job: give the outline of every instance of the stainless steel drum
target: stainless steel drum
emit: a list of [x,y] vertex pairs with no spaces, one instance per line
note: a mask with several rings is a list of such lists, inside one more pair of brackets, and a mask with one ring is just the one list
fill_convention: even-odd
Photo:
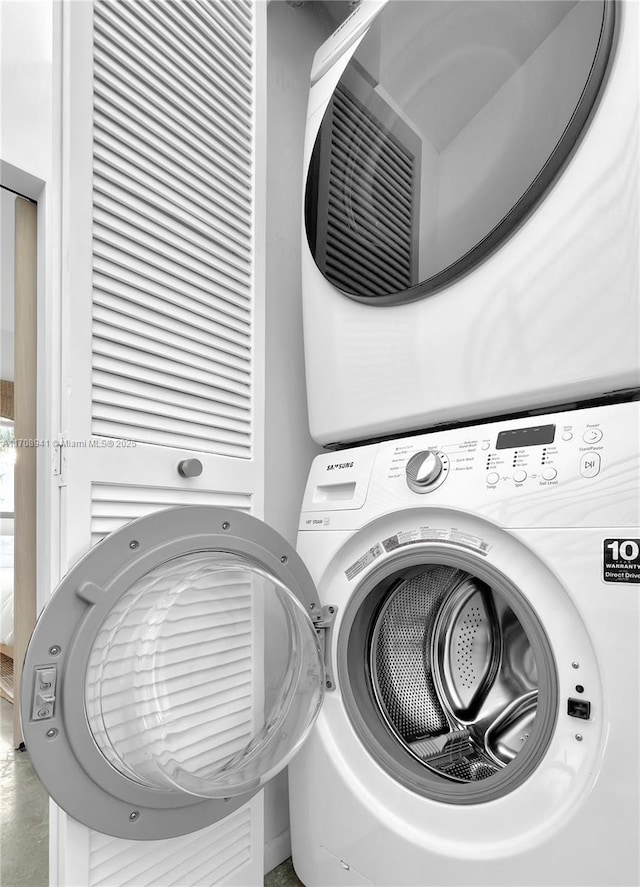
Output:
[[369,650],[371,683],[378,706],[386,722],[406,750],[428,768],[449,780],[466,783],[486,779],[508,765],[520,753],[529,737],[537,709],[538,679],[536,664],[529,639],[515,613],[501,593],[465,571],[451,566],[435,565],[407,578],[399,578],[385,596],[374,621]]

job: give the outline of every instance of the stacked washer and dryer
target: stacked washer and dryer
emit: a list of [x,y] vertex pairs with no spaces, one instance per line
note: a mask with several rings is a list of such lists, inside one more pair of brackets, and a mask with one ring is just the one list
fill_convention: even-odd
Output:
[[303,503],[298,545],[322,599],[336,608],[330,664],[335,688],[329,692],[311,737],[289,767],[294,868],[307,887],[334,885],[602,885],[639,883],[637,730],[640,564],[640,418],[636,396],[640,380],[638,257],[638,8],[630,2],[414,2],[365,0],[317,53],[312,70],[305,149],[303,295],[309,416],[313,438],[341,449],[314,461]]
[[[55,801],[75,819],[104,834],[137,841],[172,838],[221,822],[235,859],[243,856],[250,798],[289,762],[293,864],[306,887],[469,885],[638,885],[638,724],[640,621],[640,472],[638,250],[638,5],[617,0],[364,0],[317,54],[313,67],[306,138],[302,270],[308,401],[312,436],[329,449],[312,466],[303,502],[297,551],[258,519],[232,509],[194,506],[160,511],[129,523],[100,542],[66,575],[38,621],[27,653],[21,686],[23,731],[33,764]],[[176,870],[146,874],[157,883],[202,883]],[[248,883],[224,865],[216,883]]]

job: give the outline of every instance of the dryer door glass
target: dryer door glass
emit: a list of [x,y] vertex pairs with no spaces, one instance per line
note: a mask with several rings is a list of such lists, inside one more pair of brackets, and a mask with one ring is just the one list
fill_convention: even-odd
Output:
[[421,0],[390,0],[372,23],[338,81],[319,128],[308,171],[305,202],[306,232],[311,253],[324,276],[346,295],[381,304],[419,299],[456,280],[497,249],[541,200],[565,164],[588,123],[603,83],[612,48],[614,29],[614,3],[597,0],[506,0],[425,2]]
[[288,763],[310,731],[324,698],[325,676],[320,640],[310,613],[318,606],[314,584],[298,554],[276,533],[249,515],[210,507],[187,507],[158,512],[126,525],[99,543],[72,569],[55,592],[36,626],[26,657],[22,685],[23,730],[34,768],[55,801],[76,819],[97,830],[127,838],[160,838],[190,832],[223,818],[243,804]]

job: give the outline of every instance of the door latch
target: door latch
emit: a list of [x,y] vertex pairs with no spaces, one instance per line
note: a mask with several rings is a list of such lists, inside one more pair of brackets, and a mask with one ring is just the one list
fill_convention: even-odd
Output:
[[36,668],[33,675],[32,720],[45,720],[53,717],[55,713],[57,674],[57,669],[55,665],[50,665]]
[[330,691],[335,689],[335,681],[331,665],[331,634],[333,629],[335,618],[338,608],[332,605],[327,605],[322,607],[321,611],[317,610],[311,613],[311,617],[318,636],[324,663],[324,682],[326,690]]

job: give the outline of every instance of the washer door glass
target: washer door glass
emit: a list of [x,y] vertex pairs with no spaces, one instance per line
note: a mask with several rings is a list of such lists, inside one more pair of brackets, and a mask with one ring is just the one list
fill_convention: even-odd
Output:
[[[263,785],[290,759],[313,722],[322,696],[322,666],[314,627],[299,601],[278,578],[244,557],[228,553],[204,551],[180,556],[146,573],[116,601],[93,640],[85,680],[85,706],[90,730],[100,751],[114,768],[132,780],[159,790],[180,790],[197,796],[218,798],[239,795]],[[266,620],[263,634],[259,622],[263,613]]]
[[333,92],[316,139],[307,178],[305,208],[307,238],[312,255],[324,276],[349,297],[381,303],[416,300],[445,286],[473,268],[501,244],[544,196],[583,133],[603,84],[614,38],[614,3],[597,0],[489,0],[479,3],[474,0],[390,0],[367,30]]
[[251,516],[211,507],[185,507],[156,513],[128,524],[99,543],[68,573],[42,613],[27,650],[22,683],[23,730],[34,767],[54,800],[77,820],[108,834],[131,838],[160,838],[186,833],[213,823],[239,807],[287,764],[308,734],[319,712],[325,688],[324,662],[318,635],[309,613],[318,606],[314,584],[299,556],[278,534]]

